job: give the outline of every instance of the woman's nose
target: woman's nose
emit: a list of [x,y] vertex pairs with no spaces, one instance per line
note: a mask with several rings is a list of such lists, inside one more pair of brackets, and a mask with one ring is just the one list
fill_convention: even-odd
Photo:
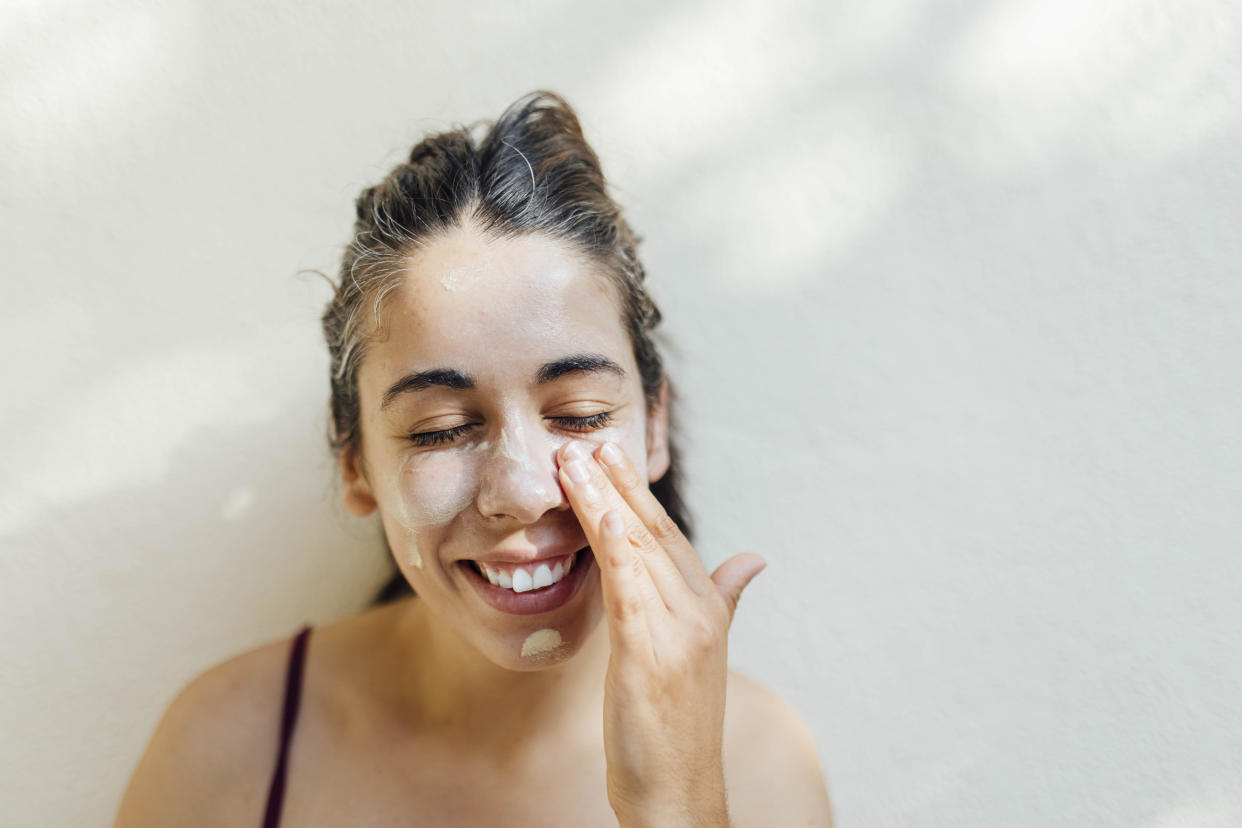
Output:
[[555,453],[560,443],[541,433],[531,433],[520,424],[504,428],[487,447],[477,502],[480,513],[487,518],[510,517],[524,524],[534,523],[549,510],[569,508],[560,485],[555,464]]

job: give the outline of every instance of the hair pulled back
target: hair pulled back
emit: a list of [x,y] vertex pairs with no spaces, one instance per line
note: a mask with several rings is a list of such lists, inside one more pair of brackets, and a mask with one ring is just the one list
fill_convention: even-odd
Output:
[[[466,224],[496,239],[537,233],[565,242],[591,261],[616,285],[622,308],[622,321],[632,345],[649,410],[655,404],[666,377],[661,356],[651,335],[662,316],[645,288],[645,272],[636,254],[637,240],[608,191],[598,159],[585,140],[577,116],[567,102],[551,92],[534,92],[514,102],[478,140],[466,126],[429,136],[413,147],[407,161],[393,169],[379,184],[364,190],[357,199],[353,240],[346,246],[334,295],[323,315],[322,324],[330,355],[331,381],[330,443],[334,452],[361,452],[358,372],[371,342],[384,335],[383,309],[385,297],[405,279],[407,259],[414,250]],[[670,428],[670,467],[650,488],[672,518],[689,534],[689,517],[679,490],[679,457]],[[399,571],[375,598],[378,604],[412,591]]]

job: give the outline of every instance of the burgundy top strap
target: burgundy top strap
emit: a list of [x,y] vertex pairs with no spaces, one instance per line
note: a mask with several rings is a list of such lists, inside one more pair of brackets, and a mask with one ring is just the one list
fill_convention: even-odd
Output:
[[309,624],[299,631],[293,642],[288,667],[282,716],[278,758],[271,781],[264,818],[263,828],[278,828],[283,804],[290,742],[296,722],[300,701],[306,647],[311,628]]

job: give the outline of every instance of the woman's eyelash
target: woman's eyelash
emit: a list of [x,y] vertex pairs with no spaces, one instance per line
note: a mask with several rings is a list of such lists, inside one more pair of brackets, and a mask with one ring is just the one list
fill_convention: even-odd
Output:
[[409,434],[410,441],[419,446],[434,446],[454,441],[476,424],[469,423],[447,429],[437,431]]
[[[453,428],[429,432],[413,433],[409,435],[409,440],[416,445],[422,447],[441,445],[452,442],[477,425],[473,423],[467,423]],[[584,432],[603,428],[611,422],[612,412],[607,411],[584,417],[572,417],[564,416],[547,418],[552,422],[571,430]]]
[[612,416],[612,412],[607,411],[584,417],[553,417],[548,419],[558,424],[577,431],[588,431],[602,428],[609,424]]

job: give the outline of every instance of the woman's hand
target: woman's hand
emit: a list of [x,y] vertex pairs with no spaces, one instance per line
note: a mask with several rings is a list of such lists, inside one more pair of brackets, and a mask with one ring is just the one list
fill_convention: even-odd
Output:
[[739,554],[720,565],[710,577],[688,541],[617,446],[606,442],[593,458],[584,443],[572,441],[561,450],[559,474],[563,488],[583,528],[598,563],[611,646],[604,701],[604,732],[609,800],[622,825],[728,825],[721,753],[727,676],[727,635],[741,591],[766,564],[758,554]]

